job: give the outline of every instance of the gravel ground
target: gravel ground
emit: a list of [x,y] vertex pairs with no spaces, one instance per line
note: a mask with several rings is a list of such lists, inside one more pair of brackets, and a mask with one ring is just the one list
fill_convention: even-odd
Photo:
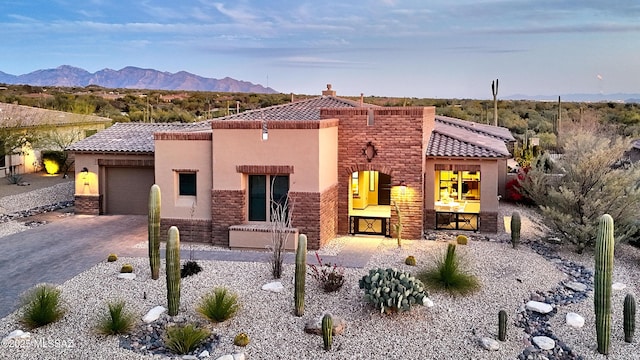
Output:
[[[212,353],[212,358],[243,350],[250,359],[374,359],[401,358],[452,359],[516,359],[526,345],[526,335],[522,329],[514,326],[513,321],[532,292],[552,290],[566,277],[554,265],[525,246],[514,249],[507,243],[509,235],[503,232],[496,235],[488,235],[493,241],[470,241],[469,246],[458,246],[459,251],[471,272],[479,277],[483,288],[472,296],[453,298],[439,293],[429,293],[436,306],[429,308],[418,306],[410,312],[391,316],[381,315],[364,302],[357,282],[370,268],[397,267],[413,272],[431,265],[446,249],[446,241],[403,241],[403,248],[397,248],[395,240],[384,240],[364,269],[345,269],[346,284],[339,292],[324,294],[312,278],[307,278],[305,315],[301,318],[293,316],[293,266],[285,264],[282,281],[286,289],[281,294],[259,290],[263,284],[272,281],[268,263],[198,261],[205,271],[183,281],[180,315],[199,320],[195,308],[201,296],[216,286],[224,286],[239,294],[241,309],[235,317],[224,323],[210,326],[211,330],[220,336],[220,342]],[[158,281],[150,280],[147,258],[122,258],[113,263],[103,262],[61,285],[64,300],[70,310],[61,321],[32,331],[32,341],[21,343],[1,342],[0,359],[149,359],[154,357],[119,348],[119,338],[96,335],[92,328],[99,311],[105,308],[108,300],[123,299],[140,318],[155,305],[166,305],[166,286],[163,273]],[[595,351],[595,332],[592,293],[588,300],[577,304],[559,307],[556,315],[550,321],[554,334],[585,359],[602,359]],[[617,250],[614,280],[626,284],[626,290],[614,291],[611,359],[640,359],[638,343],[628,344],[623,342],[621,319],[622,300],[627,292],[638,294],[637,265],[640,261],[640,250],[621,244]],[[326,311],[346,319],[347,326],[345,333],[334,337],[334,351],[322,351],[322,337],[303,333],[306,321],[322,316]],[[524,242],[542,237],[546,231],[539,216],[529,208],[502,205],[500,216],[508,216],[516,209],[523,215],[522,238]],[[492,352],[483,349],[478,343],[481,337],[497,338],[497,312],[505,308],[510,318],[506,342],[500,343],[500,350]],[[0,321],[0,338],[21,327],[15,312]],[[561,256],[593,270],[593,255],[561,252]],[[585,327],[572,329],[563,322],[568,311],[575,311],[585,317]],[[120,267],[125,262],[133,264],[138,278],[132,281],[115,279]],[[233,337],[240,332],[247,332],[252,340],[245,349],[232,345]],[[414,255],[418,261],[418,267],[405,266],[403,262],[407,255]],[[12,226],[5,222],[0,228]]]

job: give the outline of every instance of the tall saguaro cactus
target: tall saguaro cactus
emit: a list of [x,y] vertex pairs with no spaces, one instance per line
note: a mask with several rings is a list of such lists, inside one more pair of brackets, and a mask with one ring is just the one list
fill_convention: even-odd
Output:
[[149,195],[148,224],[148,242],[149,256],[151,272],[151,276],[153,280],[157,280],[159,277],[160,255],[159,249],[160,247],[159,241],[160,229],[160,219],[161,197],[160,187],[156,184],[151,186]]
[[512,214],[510,226],[511,228],[511,240],[513,248],[516,248],[520,241],[521,223],[521,218],[519,212],[515,211]]
[[623,307],[623,326],[625,338],[625,342],[631,343],[633,340],[635,328],[635,322],[636,306],[634,296],[631,294],[627,294],[625,297]]
[[614,259],[614,225],[612,217],[608,214],[605,214],[600,217],[596,242],[595,255],[594,296],[594,305],[596,321],[597,348],[598,352],[604,355],[608,355],[610,342],[611,322],[611,298],[612,278]]
[[491,87],[492,91],[494,104],[494,126],[498,126],[498,113],[497,104],[498,84],[498,79],[496,79],[494,83],[493,81]]
[[306,269],[307,247],[307,235],[301,234],[298,239],[295,262],[295,290],[294,294],[295,310],[295,316],[304,316],[304,301],[305,291]]
[[321,329],[323,338],[324,350],[328,351],[331,350],[332,344],[333,324],[333,320],[331,314],[325,314],[322,319],[322,325]]
[[166,271],[167,289],[168,313],[171,317],[177,315],[180,303],[180,283],[181,279],[180,268],[180,244],[179,231],[177,227],[173,226],[168,231],[168,238],[166,248]]

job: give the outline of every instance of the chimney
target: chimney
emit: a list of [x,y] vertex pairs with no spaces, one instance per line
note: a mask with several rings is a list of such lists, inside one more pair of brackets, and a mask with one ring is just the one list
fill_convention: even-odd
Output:
[[361,107],[364,106],[364,95],[362,92],[360,95],[360,105]]
[[332,90],[332,86],[331,84],[327,84],[327,89],[322,91],[322,95],[325,96],[336,96],[336,91],[334,90]]
[[291,97],[291,103],[295,102],[294,101],[294,93],[292,92],[290,93]]

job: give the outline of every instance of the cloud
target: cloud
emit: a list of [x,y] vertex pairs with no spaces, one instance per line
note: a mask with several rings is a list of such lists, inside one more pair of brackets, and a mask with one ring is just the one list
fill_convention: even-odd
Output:
[[361,68],[364,66],[369,66],[369,64],[362,62],[357,62],[326,58],[309,56],[291,56],[278,59],[277,60],[281,65],[288,66],[304,67],[325,68]]
[[222,14],[237,22],[245,23],[248,22],[254,22],[257,18],[253,15],[246,9],[238,8],[234,9],[230,9],[226,8],[224,4],[220,3],[215,3],[214,5],[217,10]]

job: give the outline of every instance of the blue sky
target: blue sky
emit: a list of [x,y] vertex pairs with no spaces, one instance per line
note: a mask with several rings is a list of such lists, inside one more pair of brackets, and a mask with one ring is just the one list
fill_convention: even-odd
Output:
[[284,93],[318,94],[329,82],[340,95],[457,98],[491,98],[491,80],[500,79],[499,97],[515,94],[537,95],[542,94],[640,92],[640,2],[636,0],[416,0],[324,1],[261,0],[211,1],[205,0],[4,0],[0,3],[1,71],[17,75],[65,64],[80,67],[92,72],[105,68],[117,69],[132,66],[175,72],[183,70],[203,76],[217,78],[230,77],[269,86]]

